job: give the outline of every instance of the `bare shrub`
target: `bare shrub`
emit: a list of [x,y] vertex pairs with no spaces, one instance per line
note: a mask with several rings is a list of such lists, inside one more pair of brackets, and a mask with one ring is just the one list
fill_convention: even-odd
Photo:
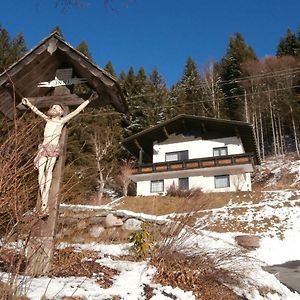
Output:
[[231,290],[220,283],[220,279],[231,275],[229,271],[217,268],[212,260],[207,256],[196,256],[186,255],[180,252],[170,251],[168,252],[163,252],[163,254],[152,259],[151,263],[155,265],[157,269],[154,279],[157,282],[164,285],[170,285],[174,287],[178,287],[184,290],[194,291],[193,293],[197,299],[225,299],[227,300],[232,299],[236,300],[242,298],[233,293]]
[[129,186],[131,182],[131,178],[130,178],[134,171],[134,162],[131,160],[125,160],[121,166],[120,169],[120,173],[117,178],[118,182],[121,184],[123,196],[127,197],[128,193]]
[[0,281],[0,300],[31,300],[27,297],[22,295],[16,295],[15,291],[14,290],[11,286],[11,285],[4,283]]
[[199,188],[185,189],[181,189],[174,184],[172,184],[167,190],[167,191],[166,195],[169,196],[173,197],[192,198],[196,198],[201,197],[203,193],[201,189]]
[[[157,269],[155,277],[156,282],[163,284],[168,284],[174,287],[178,286],[184,290],[191,290],[197,299],[242,299],[224,285],[233,286],[243,286],[245,281],[254,283],[248,276],[251,271],[251,265],[254,269],[253,258],[249,257],[247,250],[228,244],[222,249],[215,248],[208,244],[219,242],[217,238],[207,236],[194,225],[195,221],[195,213],[187,213],[176,217],[170,222],[163,226],[163,230],[160,234],[156,233],[155,238],[155,246],[151,256],[151,263],[155,265]],[[247,272],[245,269],[247,265]]]
[[14,123],[12,127],[8,126],[6,130],[5,137],[0,145],[0,226],[0,233],[2,237],[7,235],[14,225],[21,223],[24,218],[24,214],[35,205],[35,201],[37,196],[38,186],[36,175],[33,166],[33,160],[37,147],[36,141],[39,133],[37,127],[40,122],[34,121],[27,121],[23,118]]
[[6,272],[6,275],[1,276],[1,281],[8,285],[12,293],[9,297],[14,297],[18,300],[17,295],[22,295],[26,288],[26,282],[17,280],[19,274],[23,273],[26,266],[25,251],[32,229],[38,221],[40,217],[34,210],[38,193],[38,185],[37,174],[33,166],[33,160],[36,154],[37,146],[37,141],[40,140],[40,120],[32,119],[28,119],[26,113],[22,118],[6,123],[0,124],[1,131],[0,144],[0,239],[1,246],[0,251],[0,271]]

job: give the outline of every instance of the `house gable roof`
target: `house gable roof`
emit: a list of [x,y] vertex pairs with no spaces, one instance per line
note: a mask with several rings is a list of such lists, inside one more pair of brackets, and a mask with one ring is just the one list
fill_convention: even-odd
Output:
[[75,76],[81,78],[85,78],[89,87],[98,93],[101,103],[113,105],[119,112],[127,112],[127,105],[120,88],[115,78],[107,72],[100,68],[87,57],[64,41],[62,37],[55,31],[47,37],[39,44],[1,74],[0,75],[0,111],[9,118],[13,119],[14,111],[14,107],[20,103],[22,97],[31,97],[44,96],[49,94],[50,88],[41,88],[37,86],[40,82],[53,80],[57,69],[62,68],[72,68]]
[[210,139],[234,136],[238,136],[241,138],[245,152],[254,154],[255,163],[260,165],[260,160],[254,134],[253,126],[249,123],[244,122],[195,116],[189,115],[178,115],[178,116],[142,131],[123,140],[123,145],[130,153],[136,157],[139,157],[139,150],[141,147],[146,155],[143,156],[144,162],[151,163],[153,152],[153,143],[156,141],[160,142],[167,139],[168,135],[175,134],[189,133],[195,136],[200,136],[204,139]]

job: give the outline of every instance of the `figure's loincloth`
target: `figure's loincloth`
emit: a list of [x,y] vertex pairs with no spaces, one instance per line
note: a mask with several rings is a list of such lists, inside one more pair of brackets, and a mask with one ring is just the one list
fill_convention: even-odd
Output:
[[42,157],[59,157],[59,156],[61,152],[61,146],[58,144],[39,144],[38,149],[38,151],[36,156],[34,159],[34,165],[37,169],[39,165],[39,159]]

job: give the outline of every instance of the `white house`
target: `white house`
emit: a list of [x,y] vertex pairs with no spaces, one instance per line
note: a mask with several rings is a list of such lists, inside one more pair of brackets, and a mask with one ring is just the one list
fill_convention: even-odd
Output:
[[164,194],[173,183],[180,189],[200,188],[205,192],[251,191],[251,178],[250,174],[254,169],[254,165],[260,163],[252,124],[242,122],[186,115],[181,115],[138,133],[124,140],[123,145],[139,160],[131,179],[137,183],[137,195],[146,195]]

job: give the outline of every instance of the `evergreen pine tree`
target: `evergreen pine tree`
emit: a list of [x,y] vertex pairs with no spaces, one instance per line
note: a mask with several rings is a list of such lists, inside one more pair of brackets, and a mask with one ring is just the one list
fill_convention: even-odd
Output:
[[142,67],[140,67],[136,76],[135,83],[136,81],[135,88],[135,93],[138,95],[144,95],[148,92],[147,88],[149,84],[147,77],[147,75],[144,68]]
[[16,38],[11,38],[7,30],[0,25],[0,73],[1,73],[12,64],[22,57],[25,53],[27,50],[26,43],[24,37],[22,33],[19,33]]
[[58,33],[59,36],[64,39],[64,36],[61,28],[59,27],[61,26],[56,25],[58,26],[56,26],[52,29],[51,33],[55,33],[54,32]]
[[128,96],[132,96],[135,95],[135,89],[136,79],[133,67],[130,67],[125,80],[124,85],[124,89],[125,89]]
[[[287,31],[287,35],[281,38],[277,48],[277,56],[283,56],[287,55],[298,56],[300,55],[300,35],[298,38],[297,38],[296,34],[293,33],[290,28]],[[299,36],[300,34],[300,32],[299,31]]]
[[157,67],[154,67],[149,77],[150,88],[151,92],[150,93],[152,110],[151,107],[148,112],[148,116],[150,117],[150,124],[153,125],[161,122],[167,119],[169,114],[169,96],[165,81],[162,76],[158,71]]
[[256,56],[253,49],[247,45],[241,33],[236,33],[236,35],[230,38],[229,46],[225,55],[222,59],[220,63],[220,70],[222,81],[226,81],[223,85],[223,91],[226,98],[226,102],[227,114],[230,119],[241,119],[240,113],[239,109],[240,107],[239,103],[241,103],[239,96],[243,96],[243,88],[237,81],[238,78],[242,77],[242,64],[249,60],[257,60]]
[[116,77],[116,74],[112,63],[110,59],[105,66],[104,69],[104,70],[111,74],[112,76]]
[[148,117],[146,112],[149,107],[149,97],[150,87],[146,72],[142,66],[138,72],[136,76],[134,76],[133,68],[130,68],[126,79],[126,85],[129,97],[128,98],[128,105],[131,112],[131,123],[128,129],[132,134],[140,131],[144,129],[149,126],[149,122]]
[[152,71],[149,77],[150,81],[152,85],[155,89],[160,90],[161,88],[165,88],[166,86],[165,82],[162,76],[158,71],[158,68],[155,66]]
[[81,41],[79,45],[75,48],[91,60],[93,61],[93,59],[87,43],[85,41]]
[[171,95],[171,100],[175,110],[174,110],[172,114],[178,114],[182,113],[196,115],[202,114],[201,106],[197,103],[200,99],[200,79],[196,64],[193,59],[189,57],[184,68],[183,74],[181,80],[172,88]]

